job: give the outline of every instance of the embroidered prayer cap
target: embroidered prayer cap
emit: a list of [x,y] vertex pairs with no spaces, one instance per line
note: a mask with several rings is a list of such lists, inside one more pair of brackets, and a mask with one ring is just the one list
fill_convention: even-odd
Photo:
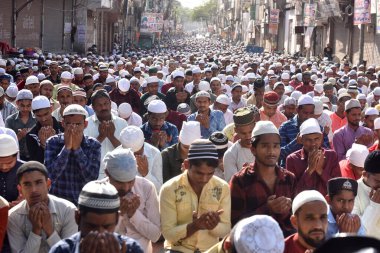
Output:
[[270,121],[261,121],[257,122],[252,132],[252,138],[254,138],[260,135],[267,134],[275,134],[279,135],[279,132],[276,126]]
[[270,91],[265,93],[263,98],[265,103],[269,105],[277,105],[280,100],[280,96],[275,92],[274,91]]
[[201,138],[201,134],[200,123],[197,121],[190,121],[188,122],[183,122],[183,125],[179,135],[179,142],[187,146],[192,144],[193,142],[194,141]]
[[88,117],[88,113],[87,112],[81,105],[75,104],[71,104],[65,108],[63,112],[63,116],[74,115],[82,115],[86,117],[86,118]]
[[235,126],[242,126],[247,125],[253,123],[254,119],[254,112],[250,109],[248,107],[244,107],[236,110],[233,115],[233,120],[235,124]]
[[302,123],[300,127],[300,136],[306,135],[309,134],[317,133],[322,134],[320,127],[320,126],[317,120],[313,118],[309,118]]
[[7,134],[0,134],[0,157],[6,157],[14,155],[18,153],[19,152],[19,148],[18,144],[15,139],[11,136]]
[[50,108],[51,106],[49,99],[45,96],[39,95],[41,96],[36,96],[32,101],[32,109],[33,111],[46,108]]
[[223,158],[225,152],[228,148],[228,139],[226,135],[222,132],[221,132],[215,131],[217,132],[212,133],[210,137],[209,138],[210,141],[215,145],[218,152],[218,156],[219,158]]
[[279,225],[272,217],[265,215],[256,215],[246,218],[238,222],[231,232],[233,243],[238,253],[282,253],[284,250],[284,237],[281,229]]
[[372,107],[370,107],[366,109],[365,112],[365,116],[373,116],[371,115],[379,116],[379,111],[376,109]]
[[218,153],[216,147],[211,141],[203,139],[198,139],[194,141],[191,143],[188,154],[188,160],[201,159],[218,159]]
[[117,148],[112,151],[107,153],[104,158],[103,161],[105,165],[106,170],[111,177],[111,178],[120,182],[129,182],[135,179],[137,172],[137,163],[134,154],[132,150],[128,148]]
[[139,127],[131,125],[126,127],[121,131],[120,136],[120,141],[123,148],[130,148],[133,152],[137,152],[138,151],[143,147],[144,143],[144,135],[142,131]]
[[216,102],[226,105],[228,105],[229,106],[231,102],[230,98],[226,95],[224,94],[219,95],[216,99]]
[[181,113],[187,116],[189,116],[191,113],[191,109],[189,105],[185,103],[180,103],[177,107],[177,112]]
[[323,202],[326,206],[326,213],[328,209],[328,205],[323,195],[319,192],[315,190],[306,190],[301,192],[294,198],[294,199],[292,203],[292,213],[295,214],[299,208],[301,208],[304,204],[315,201],[319,201]]
[[366,146],[359,144],[354,143],[350,149],[346,152],[347,159],[350,163],[358,167],[364,168],[365,159],[368,157],[369,152]]
[[297,100],[295,98],[291,97],[287,97],[284,101],[283,105],[285,106],[292,105],[297,105]]
[[[23,100],[33,100],[33,95],[31,91],[26,89],[21,89],[23,90],[19,91],[16,97],[16,101]],[[8,88],[9,90],[9,87]]]
[[161,100],[154,100],[149,103],[147,108],[148,112],[153,113],[165,113],[167,112],[167,108],[165,103]]
[[298,106],[305,105],[313,105],[314,103],[314,101],[312,97],[306,94],[305,95],[301,95],[298,100]]
[[331,196],[338,194],[341,190],[345,190],[352,191],[356,197],[357,193],[358,185],[357,181],[349,178],[341,177],[335,177],[337,178],[333,178],[328,181],[327,188],[328,194]]
[[37,83],[38,85],[39,81],[38,78],[35,76],[31,76],[27,77],[27,78],[25,82],[25,86],[32,84],[36,84]]
[[81,191],[79,197],[78,202],[79,210],[84,210],[96,213],[117,213],[120,206],[120,200],[118,194],[118,192],[114,186],[105,180],[98,180],[94,181],[91,181],[84,186]]
[[379,163],[380,165],[380,151],[376,150],[376,151],[371,152],[367,157],[364,164],[364,170],[367,172],[373,173],[375,174],[380,173],[380,168]]
[[360,102],[356,99],[351,99],[345,102],[345,111],[347,111],[353,108],[361,108]]

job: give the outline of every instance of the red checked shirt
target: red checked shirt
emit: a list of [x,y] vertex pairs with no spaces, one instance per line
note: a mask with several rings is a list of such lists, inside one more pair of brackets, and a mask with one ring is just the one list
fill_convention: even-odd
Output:
[[275,170],[277,175],[275,186],[273,193],[257,172],[255,172],[254,164],[252,163],[241,170],[233,176],[230,182],[231,196],[231,221],[233,226],[240,220],[247,217],[258,214],[264,214],[272,216],[279,224],[286,236],[294,232],[294,230],[290,222],[291,209],[287,214],[276,214],[271,212],[268,207],[267,202],[269,196],[274,195],[277,197],[284,196],[292,199],[295,195],[296,180],[294,174],[286,170],[276,166]]
[[308,157],[307,153],[305,153],[303,148],[289,155],[286,160],[286,169],[293,173],[296,177],[297,181],[297,188],[296,192],[298,193],[305,190],[311,190],[313,189],[319,191],[324,197],[327,193],[327,183],[329,179],[337,177],[341,177],[341,173],[337,155],[335,151],[332,150],[322,149],[324,153],[325,158],[325,162],[322,175],[320,175],[314,172],[310,175],[305,172],[308,166]]

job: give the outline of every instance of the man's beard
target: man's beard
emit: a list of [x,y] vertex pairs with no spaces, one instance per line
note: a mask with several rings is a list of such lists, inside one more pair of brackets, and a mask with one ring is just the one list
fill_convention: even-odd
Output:
[[320,240],[316,240],[311,238],[307,235],[300,229],[298,227],[298,232],[299,236],[303,238],[304,241],[309,245],[315,248],[316,248],[323,244],[325,240],[325,232],[321,230],[317,229],[309,231],[309,233],[314,232],[320,231],[324,233],[324,237]]

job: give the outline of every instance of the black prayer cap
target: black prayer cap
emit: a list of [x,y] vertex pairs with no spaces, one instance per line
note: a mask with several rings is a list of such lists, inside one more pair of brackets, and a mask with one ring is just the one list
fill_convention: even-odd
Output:
[[353,192],[356,197],[357,193],[358,185],[357,181],[354,180],[349,178],[341,177],[335,177],[337,178],[333,178],[328,181],[327,190],[329,195],[332,196],[337,194],[342,190],[348,190]]
[[380,173],[380,151],[374,151],[368,155],[365,161],[364,165],[364,169],[366,172],[375,173],[375,174]]

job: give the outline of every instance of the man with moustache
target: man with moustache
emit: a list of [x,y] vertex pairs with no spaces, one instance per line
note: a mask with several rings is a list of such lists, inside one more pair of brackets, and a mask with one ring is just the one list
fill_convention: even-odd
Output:
[[318,247],[325,241],[328,223],[327,215],[328,209],[328,205],[323,195],[317,191],[313,190],[307,190],[298,194],[294,199],[292,205],[292,212],[293,214],[290,219],[293,226],[298,232],[290,236],[285,239],[285,249],[284,253],[304,253],[308,250],[314,250]]
[[31,161],[20,166],[17,171],[18,188],[25,200],[24,200],[9,211],[8,224],[7,232],[12,252],[48,252],[52,246],[63,238],[68,237],[77,232],[78,228],[75,222],[74,217],[76,207],[71,202],[57,197],[48,193],[51,184],[46,167],[42,163]]
[[272,122],[268,121],[259,121],[256,125],[252,132],[252,145],[251,150],[255,158],[255,162],[245,167],[233,176],[230,182],[231,196],[231,221],[233,225],[243,218],[258,214],[264,214],[272,216],[279,224],[285,236],[292,234],[294,230],[291,225],[289,219],[291,214],[290,209],[295,190],[296,182],[294,175],[285,169],[280,168],[277,163],[280,153],[280,138],[278,130]]
[[63,120],[63,113],[65,108],[69,105],[73,103],[73,93],[71,88],[66,86],[61,86],[57,91],[57,99],[60,105],[61,106],[52,112],[52,116],[59,122],[62,122]]

